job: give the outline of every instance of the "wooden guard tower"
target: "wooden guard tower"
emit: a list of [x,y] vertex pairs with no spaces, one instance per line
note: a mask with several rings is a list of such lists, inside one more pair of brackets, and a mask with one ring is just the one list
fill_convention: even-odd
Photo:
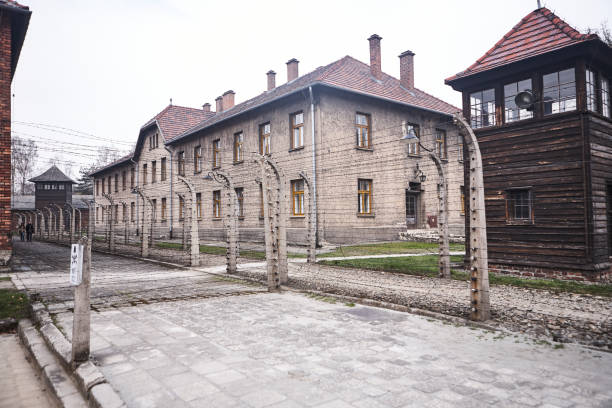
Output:
[[[610,278],[612,247],[612,117],[610,97],[610,83],[612,79],[612,49],[595,34],[583,34],[572,28],[547,8],[538,8],[524,18],[469,68],[449,78],[444,82],[463,94],[463,112],[475,131],[482,154],[485,192],[489,267],[492,272],[582,280],[602,280]],[[470,234],[469,217],[466,217],[466,233]],[[465,186],[469,189],[469,181],[466,177]]]

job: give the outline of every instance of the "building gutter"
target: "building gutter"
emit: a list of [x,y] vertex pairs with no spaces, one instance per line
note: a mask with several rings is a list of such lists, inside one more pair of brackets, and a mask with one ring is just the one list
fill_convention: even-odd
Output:
[[312,86],[309,86],[310,105],[311,127],[312,151],[312,172],[313,194],[313,207],[312,211],[313,221],[315,233],[315,246],[318,245],[318,222],[317,199],[317,183],[316,160],[316,147],[315,126],[314,105],[314,101],[312,89]]
[[[135,183],[135,187],[138,188],[139,186],[139,167],[137,162],[132,159],[134,158],[130,158],[130,160],[135,166],[136,179]],[[136,201],[136,209],[135,207],[136,213],[137,234],[138,236],[139,227],[138,229],[139,221],[139,203],[138,196],[137,194]]]

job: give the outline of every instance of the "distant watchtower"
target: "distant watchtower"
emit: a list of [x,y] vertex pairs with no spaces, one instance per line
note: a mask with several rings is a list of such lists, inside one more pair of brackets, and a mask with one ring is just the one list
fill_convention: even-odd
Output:
[[53,203],[63,207],[64,203],[72,204],[72,185],[77,183],[61,172],[62,171],[54,165],[40,175],[29,180],[35,184],[35,209],[41,209]]
[[[486,53],[467,69],[449,78],[444,82],[463,94],[463,113],[475,131],[482,154],[486,208],[487,234],[490,270],[529,276],[597,280],[610,276],[612,248],[612,118],[610,84],[612,80],[612,49],[596,35],[580,33],[546,8],[538,8],[526,16]],[[466,234],[470,232],[469,217],[466,217]]]

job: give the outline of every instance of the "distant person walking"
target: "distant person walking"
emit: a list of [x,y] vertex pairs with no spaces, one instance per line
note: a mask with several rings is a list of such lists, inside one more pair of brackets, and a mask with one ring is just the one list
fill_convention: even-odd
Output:
[[31,242],[34,231],[34,227],[33,227],[32,223],[28,223],[25,228],[27,242]]
[[20,241],[24,242],[25,232],[25,228],[23,223],[22,222],[19,226],[18,230],[20,237]]

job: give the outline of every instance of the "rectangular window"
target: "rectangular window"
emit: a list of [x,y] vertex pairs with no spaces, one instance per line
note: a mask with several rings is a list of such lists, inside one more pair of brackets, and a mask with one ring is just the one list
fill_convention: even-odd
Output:
[[371,121],[370,114],[356,113],[356,123],[355,121],[356,130],[357,146],[361,148],[371,148],[371,127],[370,129]]
[[105,221],[105,214],[107,210],[106,209],[103,205],[101,208],[101,219],[104,224]]
[[113,215],[114,223],[117,224],[118,222],[118,217],[119,211],[118,204],[115,204],[113,210]]
[[293,216],[304,216],[304,180],[291,180],[292,204],[292,212]]
[[242,188],[237,188],[235,189],[236,199],[236,208],[237,216],[242,218],[243,216],[244,218],[244,189]]
[[[419,155],[420,151],[419,144],[419,139],[411,139],[408,145],[408,154],[415,156]],[[407,134],[413,133],[417,138],[421,138],[420,131],[420,127],[419,125],[407,123],[406,126],[406,130]]]
[[196,193],[196,215],[198,219],[201,219],[202,217],[202,198],[201,193]]
[[165,181],[166,179],[166,158],[162,158],[161,161],[161,169],[160,179],[161,181]]
[[116,174],[114,176],[114,181],[115,187],[114,191],[117,192],[119,191],[119,176],[120,175]]
[[571,111],[576,109],[576,93],[575,72],[572,67],[571,69],[551,73],[543,76],[543,97],[544,115],[548,115],[562,112]]
[[130,184],[131,188],[134,188],[135,184],[135,169],[136,168],[132,167],[130,169]]
[[219,190],[215,190],[217,191],[213,191],[213,218],[220,218],[221,216],[221,191]]
[[[111,179],[110,175],[107,179],[107,188],[108,194],[110,194],[112,190],[111,189]],[[55,189],[55,185],[52,185],[53,189]]]
[[127,183],[126,170],[122,171],[122,190],[125,191],[127,187]]
[[65,185],[63,184],[59,184],[58,186],[59,190],[63,190],[65,189]]
[[290,115],[291,131],[291,148],[294,149],[299,148],[304,146],[303,132],[304,128],[304,117],[303,112],[299,112]]
[[131,222],[134,222],[135,220],[135,203],[133,202],[131,202],[130,207],[130,218]]
[[162,198],[161,201],[161,220],[166,220],[167,218],[167,203],[166,198]]
[[602,77],[600,81],[600,90],[601,94],[602,112],[603,116],[608,118],[612,117],[610,97],[610,90],[609,79]]
[[96,222],[99,222],[100,218],[99,217],[99,212],[100,208],[98,207],[96,207],[96,212],[95,219],[96,217]]
[[99,180],[96,180],[96,184],[94,185],[96,185],[95,190],[96,188],[96,195],[100,195]]
[[194,173],[200,173],[202,170],[202,151],[201,146],[196,146],[194,149]]
[[465,188],[464,186],[460,186],[460,213],[461,215],[465,215]]
[[152,211],[152,221],[156,221],[157,219],[157,201],[156,199],[152,199],[151,201]]
[[586,71],[586,94],[587,110],[594,111],[592,112],[597,112],[597,102],[596,83],[596,79],[595,72],[587,68]]
[[446,159],[447,157],[446,131],[438,129],[435,130],[436,138],[436,144],[435,146],[437,156],[442,159]]
[[179,197],[179,220],[183,220],[184,218],[184,201],[183,197]]
[[472,128],[478,128],[490,126],[494,126],[496,123],[495,108],[495,89],[487,89],[470,94],[470,119]]
[[156,182],[156,176],[157,170],[156,161],[152,161],[151,172],[151,182],[154,183]]
[[511,189],[506,192],[506,218],[508,222],[533,223],[533,218],[532,195],[530,189]]
[[142,177],[142,184],[145,185],[147,184],[148,172],[148,166],[145,162],[145,164],[143,164]]
[[243,149],[244,137],[243,132],[239,132],[235,134],[234,135],[234,144],[233,157],[234,163],[238,163],[243,161]]
[[128,213],[127,212],[127,204],[123,203],[122,206],[122,221],[124,224],[127,220]]
[[212,161],[212,166],[213,168],[217,168],[221,166],[220,149],[220,141],[219,139],[212,141],[212,154],[213,152]]
[[521,109],[515,104],[515,98],[518,93],[525,91],[532,91],[532,79],[526,79],[521,81],[511,83],[504,86],[504,102],[505,122],[508,123],[533,117],[533,110]]
[[270,138],[271,136],[270,123],[266,123],[259,126],[259,150],[260,154],[265,155],[269,155],[271,151],[271,142]]
[[372,214],[372,180],[366,179],[358,179],[358,214],[363,215],[368,215]]
[[178,174],[181,176],[185,176],[185,155],[184,151],[182,151],[178,153]]

